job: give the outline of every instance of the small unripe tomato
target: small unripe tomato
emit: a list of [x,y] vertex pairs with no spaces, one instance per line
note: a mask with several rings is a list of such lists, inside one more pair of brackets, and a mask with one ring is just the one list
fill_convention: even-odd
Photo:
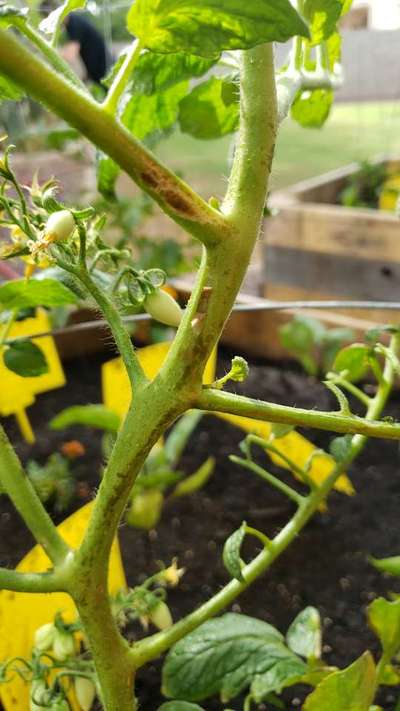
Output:
[[56,628],[53,644],[53,654],[56,659],[60,661],[64,661],[75,654],[75,643],[73,634]]
[[30,693],[30,711],[44,711],[48,709],[48,705],[44,705],[48,700],[48,689],[43,679],[34,679],[31,684]]
[[90,679],[82,677],[76,677],[74,681],[75,694],[78,702],[82,711],[89,711],[92,707],[96,694],[96,689],[94,683]]
[[172,626],[173,622],[172,616],[168,606],[165,602],[161,600],[155,607],[150,610],[149,615],[151,621],[159,630],[163,630],[168,628]]
[[157,489],[148,489],[134,495],[131,505],[126,515],[126,519],[128,524],[137,528],[149,530],[155,527],[160,519],[164,498],[163,494]]
[[47,221],[45,231],[45,236],[52,241],[56,242],[67,240],[72,234],[75,229],[76,225],[73,215],[69,210],[61,210],[51,214]]
[[55,627],[53,623],[49,623],[43,625],[36,630],[34,637],[34,647],[37,651],[42,652],[49,650],[53,645],[54,638],[55,634]]
[[147,313],[156,320],[166,325],[174,327],[178,327],[182,318],[182,310],[179,305],[172,296],[165,291],[160,289],[158,289],[151,294],[147,296],[144,302],[144,307]]

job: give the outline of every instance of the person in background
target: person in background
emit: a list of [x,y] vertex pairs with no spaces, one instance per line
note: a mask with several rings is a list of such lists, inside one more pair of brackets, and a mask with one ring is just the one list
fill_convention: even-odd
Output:
[[98,30],[94,26],[83,13],[73,12],[68,15],[65,21],[65,27],[66,33],[70,41],[79,44],[79,54],[86,71],[87,79],[92,81],[97,84],[101,84],[101,81],[105,76],[111,63],[111,58],[103,38]]
[[[65,59],[72,63],[79,56],[84,68],[86,74],[85,79],[100,85],[102,80],[106,75],[109,68],[112,62],[111,55],[101,34],[87,16],[86,14],[79,12],[73,12],[68,15],[64,22],[64,29],[68,40],[62,49],[62,53]],[[43,15],[49,14],[54,8],[53,0],[45,0],[41,5],[40,9]]]

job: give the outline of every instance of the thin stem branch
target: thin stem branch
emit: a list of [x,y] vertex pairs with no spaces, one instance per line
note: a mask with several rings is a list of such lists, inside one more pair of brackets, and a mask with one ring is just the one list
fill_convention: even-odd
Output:
[[73,71],[69,65],[52,45],[46,41],[40,33],[25,20],[21,21],[16,18],[14,23],[21,33],[37,47],[53,68],[57,71],[76,87],[87,92],[85,85]]
[[305,409],[285,406],[253,399],[224,392],[216,391],[205,388],[199,398],[193,403],[193,407],[206,411],[217,412],[224,412],[240,415],[273,423],[289,424],[296,426],[310,427],[345,434],[356,434],[385,439],[400,439],[400,424],[393,424],[385,422],[375,421],[355,416],[351,417],[329,412],[317,411],[310,411]]
[[139,59],[142,47],[141,46],[140,40],[136,39],[132,44],[115,78],[111,85],[107,95],[103,103],[103,108],[111,114],[115,114],[117,110],[120,99],[130,78]]
[[[232,580],[221,590],[196,610],[170,628],[138,642],[130,651],[137,667],[141,666],[165,652],[174,644],[206,621],[220,612],[229,605],[272,565],[275,560],[283,553],[296,538],[332,490],[337,480],[363,449],[367,441],[367,436],[358,434],[353,437],[350,451],[345,461],[335,465],[330,474],[319,487],[310,493],[303,501],[292,518],[262,552],[241,570],[245,581]],[[393,385],[395,375],[392,363],[387,359],[384,373],[384,378],[369,406],[366,416],[367,421],[372,422],[381,415]],[[394,336],[391,346],[394,351],[398,349],[398,339]]]
[[66,585],[62,576],[54,571],[42,573],[22,573],[4,568],[0,568],[0,590],[2,589],[19,592],[38,593],[43,593],[62,592],[66,591]]
[[137,357],[129,334],[118,311],[106,294],[95,284],[85,266],[81,265],[79,269],[69,267],[69,271],[79,278],[99,307],[109,326],[120,354],[125,366],[132,386],[136,388],[144,386],[148,381]]
[[301,481],[312,489],[315,487],[315,483],[307,473],[282,451],[276,447],[273,443],[253,434],[248,434],[245,441],[251,444],[253,443],[259,446],[265,450],[272,453],[284,463]]
[[2,427],[0,425],[0,483],[11,499],[15,507],[38,542],[43,548],[54,564],[63,564],[71,551],[69,547],[60,535],[22,468],[21,464]]
[[230,461],[250,470],[269,483],[270,485],[278,490],[299,506],[303,502],[304,497],[262,467],[250,460],[236,456],[231,456]]
[[56,73],[17,39],[10,31],[0,30],[0,71],[29,92],[30,96],[40,101],[75,128],[117,163],[143,190],[149,194],[172,219],[205,244],[212,245],[229,236],[231,228],[220,212],[209,205],[183,181],[175,174],[163,165],[156,157],[127,131],[116,118],[106,111],[87,94]]
[[340,386],[359,400],[363,404],[367,407],[369,406],[371,398],[359,388],[355,385],[339,375],[333,373],[332,376],[331,381]]

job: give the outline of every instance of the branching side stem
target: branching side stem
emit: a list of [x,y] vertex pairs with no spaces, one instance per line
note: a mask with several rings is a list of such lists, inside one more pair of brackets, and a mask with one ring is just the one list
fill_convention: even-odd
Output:
[[378,421],[374,421],[370,418],[366,419],[356,416],[346,416],[335,413],[319,411],[312,411],[260,401],[246,397],[205,388],[193,406],[202,410],[216,412],[222,412],[244,416],[269,422],[296,426],[311,427],[338,433],[349,434],[355,434],[384,439],[400,439],[400,424],[395,424]]
[[[367,441],[365,436],[358,434],[353,437],[350,451],[346,459],[335,467],[318,489],[314,489],[302,502],[293,517],[271,542],[269,546],[263,549],[255,559],[242,569],[244,583],[233,579],[213,597],[192,613],[168,629],[145,639],[132,648],[131,654],[136,666],[141,666],[165,652],[174,644],[206,621],[220,612],[229,605],[261,575],[269,568],[272,564],[292,543],[332,490],[337,480],[348,468],[364,447]],[[375,396],[371,401],[365,417],[367,421],[372,422],[381,415],[393,385],[394,373],[392,364],[387,360],[383,379]],[[392,340],[392,349],[398,351],[398,336]]]
[[28,91],[30,96],[43,103],[80,132],[111,158],[181,226],[205,244],[211,245],[226,238],[230,232],[230,227],[223,215],[209,205],[183,181],[167,168],[123,127],[120,122],[85,92],[74,86],[62,76],[56,74],[49,66],[33,53],[10,32],[5,30],[0,30],[0,72]]
[[43,548],[54,564],[63,564],[71,550],[58,532],[56,528],[24,471],[19,460],[2,427],[0,425],[0,484],[7,493],[19,513],[34,536],[36,540]]

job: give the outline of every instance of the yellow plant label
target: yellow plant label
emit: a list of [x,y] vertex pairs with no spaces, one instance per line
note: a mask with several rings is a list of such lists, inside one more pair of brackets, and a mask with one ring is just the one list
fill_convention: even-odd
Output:
[[[283,437],[274,440],[274,447],[296,463],[300,467],[304,467],[312,454],[317,448],[308,440],[299,433],[292,431]],[[220,417],[239,427],[245,431],[256,435],[265,439],[269,437],[272,427],[270,423],[240,416],[223,413],[218,413],[218,417]],[[313,481],[320,485],[327,477],[331,472],[335,464],[333,459],[328,453],[314,456],[309,474]],[[355,493],[353,486],[347,475],[343,474],[338,480],[335,486],[335,489],[350,496]],[[270,457],[273,462],[282,467],[290,470],[289,465],[280,457],[266,450],[266,454]]]
[[[33,434],[30,429],[29,423],[24,412],[26,408],[34,403],[37,394],[66,385],[65,377],[53,338],[48,336],[31,340],[39,346],[44,354],[49,367],[48,372],[38,377],[21,377],[10,371],[4,364],[2,357],[0,357],[0,381],[2,385],[0,392],[0,415],[5,417],[14,414],[16,415],[23,435],[29,441],[33,441]],[[38,309],[35,316],[14,323],[8,335],[12,338],[20,338],[27,337],[50,330],[50,323],[46,310]]]
[[[121,418],[125,416],[129,406],[131,397],[131,392],[129,380],[123,363],[121,358],[117,358],[105,363],[102,367],[102,385],[103,401],[106,406],[118,414]],[[167,355],[171,345],[171,342],[163,342],[141,348],[136,351],[139,360],[147,377],[152,380],[157,374]],[[206,384],[210,384],[215,379],[216,357],[216,350],[215,348],[208,361],[204,372],[203,381]]]
[[385,182],[381,191],[379,198],[379,210],[385,210],[394,212],[399,199],[400,193],[400,175],[395,175],[388,178]]
[[[35,630],[42,625],[53,621],[56,613],[60,611],[67,622],[73,622],[77,614],[72,598],[63,593],[37,594],[0,591],[0,662],[17,656],[30,658]],[[76,548],[80,544],[87,526],[93,505],[92,501],[80,509],[59,525],[58,530],[71,547]],[[16,675],[12,682],[0,686],[0,698],[6,711],[26,711],[29,707],[29,686]],[[118,543],[116,539],[113,546],[110,562],[109,579],[110,592],[115,593],[119,590],[127,587]],[[42,547],[37,545],[25,556],[16,569],[22,572],[45,572],[50,566],[50,562]],[[79,708],[73,703],[74,710]]]

